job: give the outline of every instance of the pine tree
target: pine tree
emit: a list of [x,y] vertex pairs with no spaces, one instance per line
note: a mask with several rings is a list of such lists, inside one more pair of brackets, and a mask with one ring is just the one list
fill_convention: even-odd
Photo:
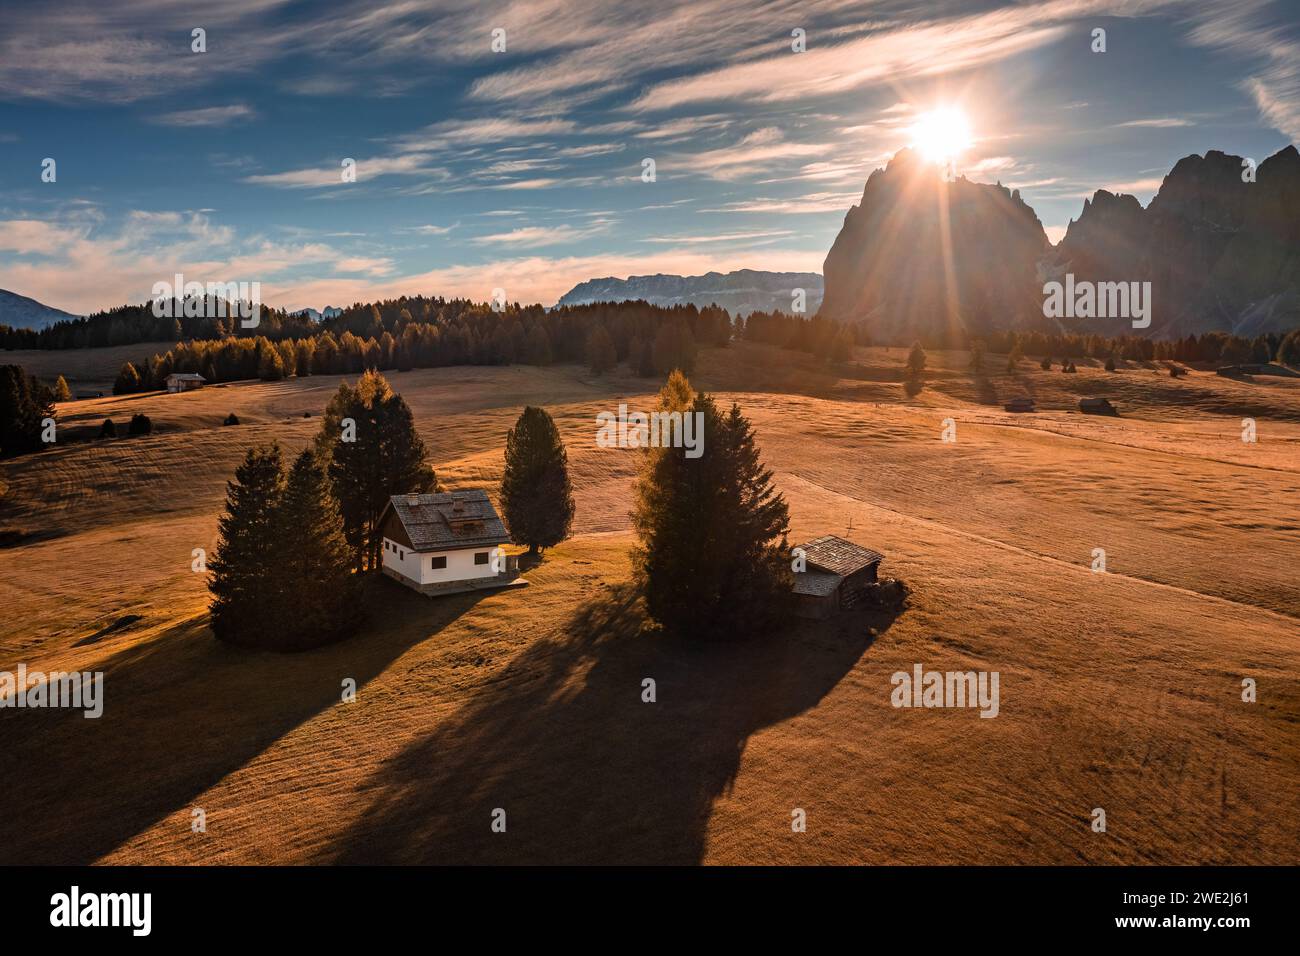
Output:
[[591,371],[598,376],[613,368],[617,363],[617,354],[614,341],[603,324],[596,324],[588,335],[586,342],[586,359]]
[[260,630],[261,646],[288,651],[307,649],[345,637],[354,629],[358,619],[358,580],[351,572],[353,555],[343,534],[340,510],[330,491],[327,476],[310,449],[301,453],[290,469],[272,518],[273,568],[280,584],[266,622]]
[[846,327],[840,327],[832,339],[829,356],[831,361],[839,363],[846,362],[852,358],[855,342],[852,332]]
[[269,608],[273,608],[279,579],[275,561],[278,556],[276,512],[283,486],[281,453],[277,443],[268,447],[249,449],[242,463],[236,468],[234,480],[227,483],[226,513],[218,521],[219,535],[217,549],[208,564],[210,575],[207,587],[213,596],[210,608],[212,629],[218,638],[231,643],[254,646],[264,638],[262,631]]
[[648,341],[642,338],[634,337],[631,341],[629,347],[628,362],[630,370],[640,377],[652,377],[655,373],[652,349]]
[[753,428],[735,403],[722,423],[723,448],[727,454],[728,492],[721,526],[732,540],[731,561],[724,569],[722,614],[742,634],[763,633],[784,622],[791,606],[792,575],[787,537],[789,519],[787,503],[772,485],[772,472],[761,464]]
[[537,366],[546,366],[552,364],[553,356],[550,340],[545,328],[539,323],[535,323],[528,335],[526,351],[526,363]]
[[1281,342],[1277,350],[1276,361],[1280,364],[1292,367],[1300,367],[1300,328],[1290,332]]
[[71,400],[72,396],[69,386],[64,376],[59,375],[53,390],[53,400],[57,402],[65,402]]
[[132,362],[125,362],[121,368],[112,389],[114,395],[128,394],[140,391],[141,387],[141,382],[139,374]]
[[52,397],[49,390],[37,381],[19,365],[2,365],[0,369],[0,457],[8,457],[44,448],[42,439],[43,421],[53,416]]
[[978,374],[984,372],[984,361],[986,349],[985,343],[980,339],[976,339],[971,343],[970,350],[970,369]]
[[723,417],[708,395],[692,395],[688,381],[678,373],[661,390],[657,411],[696,415],[702,423],[703,455],[688,459],[685,448],[653,448],[646,451],[636,489],[633,522],[640,542],[633,556],[649,614],[670,632],[693,636],[736,634],[748,637],[779,623],[789,605],[790,572],[785,554],[788,513],[785,501],[771,486],[771,473],[762,468],[751,427],[736,405]]
[[569,535],[575,508],[567,465],[567,453],[553,420],[543,408],[527,406],[507,436],[501,492],[502,516],[514,542],[528,545],[531,556],[564,540]]
[[[381,373],[371,370],[361,375],[355,388],[342,384],[328,406],[315,449],[328,464],[327,471],[342,514],[345,537],[353,548],[357,569],[378,567],[380,543],[378,521],[392,495],[437,490],[435,473],[425,464],[426,450],[415,429],[413,417],[403,398],[393,392]],[[345,419],[353,423],[345,429]]]
[[697,347],[689,328],[683,320],[664,321],[659,327],[652,346],[653,365],[656,372],[660,374],[667,374],[677,369],[689,375],[694,369]]
[[1014,372],[1018,369],[1020,361],[1023,359],[1023,353],[1019,341],[1015,341],[1008,356],[1007,371]]
[[913,344],[909,353],[906,366],[910,377],[917,380],[926,367],[927,356],[919,341]]
[[1050,371],[1052,366],[1052,361],[1051,356],[1045,356],[1040,363],[1040,368],[1046,371]]

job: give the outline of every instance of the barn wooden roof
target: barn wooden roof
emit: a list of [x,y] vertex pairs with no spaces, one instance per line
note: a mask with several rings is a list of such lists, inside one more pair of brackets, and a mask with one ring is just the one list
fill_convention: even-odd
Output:
[[[842,576],[847,576],[882,560],[884,556],[876,551],[866,548],[834,535],[825,535],[800,546],[806,554],[807,565],[810,570],[814,569],[828,572]],[[797,582],[801,574],[795,574]]]
[[392,496],[381,519],[381,525],[390,510],[395,514],[409,536],[412,549],[418,552],[462,549],[509,543],[510,537],[486,493],[481,489],[467,489],[447,493]]

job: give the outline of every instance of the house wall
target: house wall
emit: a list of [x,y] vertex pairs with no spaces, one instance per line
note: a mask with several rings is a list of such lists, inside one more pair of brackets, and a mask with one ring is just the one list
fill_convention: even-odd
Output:
[[[493,577],[491,558],[492,546],[460,550],[428,552],[417,553],[409,550],[402,544],[385,537],[381,551],[383,565],[420,584],[441,583]],[[431,569],[431,559],[435,557],[447,557],[447,567],[438,569]],[[475,553],[485,552],[489,554],[488,564],[478,565],[474,563]]]
[[382,540],[381,551],[381,558],[383,566],[399,573],[405,577],[415,582],[420,583],[420,555],[410,550],[404,545],[386,537]]

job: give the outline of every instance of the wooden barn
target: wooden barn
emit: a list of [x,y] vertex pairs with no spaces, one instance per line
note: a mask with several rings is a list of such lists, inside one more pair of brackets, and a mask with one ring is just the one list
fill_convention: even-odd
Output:
[[170,373],[165,380],[166,388],[168,392],[174,393],[192,390],[200,388],[205,384],[206,380],[203,376],[197,373]]
[[1097,398],[1084,398],[1079,401],[1079,408],[1082,413],[1087,414],[1114,416],[1118,416],[1119,413],[1110,401],[1104,398]]
[[794,574],[794,593],[796,600],[796,612],[801,618],[824,619],[839,611],[853,606],[859,601],[866,586],[876,582],[879,563],[884,559],[882,554],[834,535],[826,535],[799,546],[805,557],[805,569]]

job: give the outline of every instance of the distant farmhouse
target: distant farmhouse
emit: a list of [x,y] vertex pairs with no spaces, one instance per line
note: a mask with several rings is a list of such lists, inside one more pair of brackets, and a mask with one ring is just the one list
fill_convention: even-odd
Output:
[[793,590],[796,598],[796,613],[801,617],[819,619],[829,617],[837,611],[851,607],[859,601],[866,587],[877,582],[879,564],[884,555],[834,535],[826,535],[800,546],[805,555],[806,569],[795,573]]
[[202,375],[195,373],[170,373],[165,380],[167,391],[173,393],[197,389],[203,386],[206,380]]
[[505,554],[500,548],[511,540],[485,491],[481,489],[468,489],[447,493],[392,496],[380,519],[382,542],[382,573],[428,596],[527,584],[519,575],[517,556]]

